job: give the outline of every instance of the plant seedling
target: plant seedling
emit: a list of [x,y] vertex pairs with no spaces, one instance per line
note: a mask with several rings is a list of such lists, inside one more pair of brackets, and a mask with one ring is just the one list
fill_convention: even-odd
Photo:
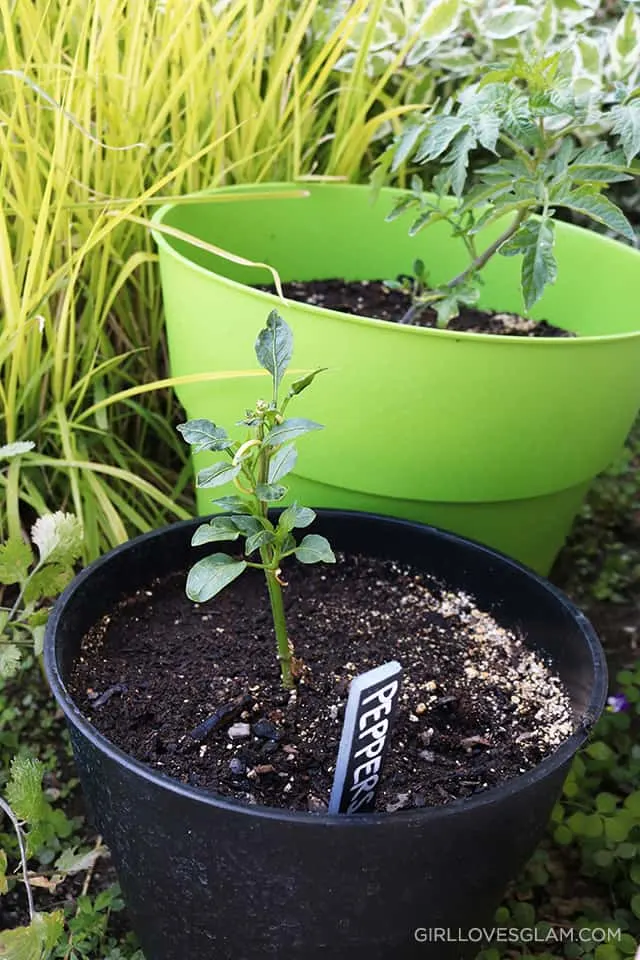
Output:
[[[620,209],[601,192],[612,183],[632,179],[630,164],[640,151],[640,88],[631,90],[618,83],[614,89],[575,93],[569,76],[562,75],[560,54],[531,62],[519,54],[506,69],[492,70],[481,82],[461,91],[456,98],[432,109],[408,126],[383,158],[373,181],[377,189],[388,170],[394,171],[411,158],[423,165],[438,162],[442,167],[431,180],[432,194],[425,193],[422,178],[413,175],[410,196],[400,201],[386,219],[391,221],[412,210],[415,217],[408,234],[412,235],[439,221],[448,222],[465,245],[470,263],[446,284],[425,289],[422,275],[413,286],[413,303],[400,322],[412,324],[428,305],[436,311],[438,326],[445,327],[462,306],[478,302],[484,266],[496,255],[522,256],[521,287],[527,312],[540,298],[546,286],[556,280],[557,266],[554,254],[554,215],[560,207],[587,217],[634,243],[634,230]],[[478,243],[480,232],[507,216],[511,218],[507,227],[481,248]],[[472,180],[469,176],[470,154],[479,150],[495,155],[495,162],[475,170]],[[617,146],[597,141],[595,130],[610,129]]]
[[[264,570],[269,595],[283,686],[292,690],[299,668],[286,625],[283,601],[282,561],[292,555],[304,564],[336,562],[328,540],[316,534],[306,534],[298,544],[292,531],[310,526],[316,517],[314,511],[295,503],[283,510],[276,523],[267,515],[270,507],[285,497],[288,488],[281,482],[297,463],[297,452],[294,442],[300,435],[323,428],[312,420],[285,417],[290,401],[308,387],[323,368],[317,369],[293,381],[283,400],[279,400],[280,386],[292,356],[294,334],[275,309],[270,314],[256,341],[255,351],[258,362],[272,377],[272,398],[268,401],[260,398],[239,424],[248,427],[248,437],[242,442],[233,441],[223,428],[206,419],[196,419],[177,426],[185,440],[197,451],[216,451],[227,457],[200,471],[197,478],[197,487],[210,489],[233,481],[238,494],[213,500],[215,508],[228,512],[199,526],[192,538],[192,546],[244,538],[243,557],[217,552],[197,561],[188,573],[186,595],[195,602],[207,602],[250,567]],[[248,559],[259,553],[259,560]]]

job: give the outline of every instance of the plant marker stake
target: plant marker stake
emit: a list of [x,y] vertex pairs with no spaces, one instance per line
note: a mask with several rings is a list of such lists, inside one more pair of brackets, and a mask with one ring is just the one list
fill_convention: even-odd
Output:
[[402,667],[397,661],[392,661],[357,676],[351,683],[345,715],[328,812],[335,814],[369,813],[374,811],[376,795],[386,754],[401,685]]

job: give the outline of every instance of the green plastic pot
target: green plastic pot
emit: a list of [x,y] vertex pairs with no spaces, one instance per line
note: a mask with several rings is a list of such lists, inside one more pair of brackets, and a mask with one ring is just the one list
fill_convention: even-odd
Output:
[[[295,368],[330,367],[297,402],[295,415],[309,416],[327,426],[324,431],[302,439],[299,463],[290,485],[290,496],[310,505],[363,510],[427,522],[488,544],[545,573],[561,547],[591,480],[618,454],[640,405],[640,253],[588,230],[557,223],[558,280],[531,313],[578,333],[575,339],[524,339],[407,327],[286,301],[248,286],[271,281],[267,270],[239,265],[157,231],[172,375],[256,368],[252,344],[270,309],[278,307],[295,333]],[[418,255],[425,261],[432,282],[442,282],[462,269],[467,262],[463,243],[450,237],[447,224],[438,224],[409,239],[406,220],[385,223],[385,216],[402,192],[387,189],[373,205],[368,187],[329,184],[303,185],[309,196],[284,199],[278,196],[290,183],[231,188],[242,202],[216,202],[216,190],[194,203],[165,206],[156,213],[156,223],[179,229],[242,257],[271,264],[285,281],[327,278],[380,279],[407,272]],[[259,380],[241,378],[182,386],[177,393],[190,418],[207,417],[228,427],[267,389]],[[495,257],[484,271],[482,307],[522,312],[518,258]],[[206,515],[215,491],[199,490],[198,509]],[[503,226],[497,225],[479,240],[490,241]],[[195,457],[197,470],[210,461],[204,454]]]

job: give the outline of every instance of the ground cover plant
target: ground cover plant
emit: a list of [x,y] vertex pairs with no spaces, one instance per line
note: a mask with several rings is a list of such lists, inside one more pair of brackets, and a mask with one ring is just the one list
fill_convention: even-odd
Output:
[[[376,23],[374,42],[365,57],[367,75],[373,78],[381,76],[391,62],[397,63],[390,83],[405,84],[410,99],[424,100],[450,94],[457,86],[479,78],[487,65],[521,54],[538,55],[560,52],[565,67],[577,92],[599,89],[604,82],[636,83],[639,71],[640,25],[636,2],[599,0],[576,0],[570,3],[559,0],[514,0],[508,3],[493,0],[477,3],[472,0],[421,0],[413,4],[398,0],[385,5]],[[342,0],[337,4],[328,4],[314,16],[313,27],[319,36],[344,14],[349,5]],[[357,31],[347,44],[347,50],[335,66],[347,75],[358,58]],[[366,20],[364,16],[359,27],[362,32]]]

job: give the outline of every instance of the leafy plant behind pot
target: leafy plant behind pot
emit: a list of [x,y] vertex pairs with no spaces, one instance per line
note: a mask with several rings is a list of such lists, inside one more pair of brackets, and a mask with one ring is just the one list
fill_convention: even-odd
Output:
[[[59,594],[73,577],[75,564],[81,554],[83,537],[81,524],[74,515],[59,511],[38,517],[31,530],[31,541],[38,551],[38,557],[34,557],[32,546],[23,538],[19,515],[12,524],[16,529],[0,547],[0,679],[10,678],[17,673],[23,649],[32,649],[37,657],[41,655],[44,630],[49,612],[47,602]],[[16,442],[0,447],[0,459],[14,460],[32,448],[31,442]],[[5,600],[6,591],[9,587],[10,600]]]
[[[247,439],[241,443],[231,440],[225,429],[206,419],[191,420],[177,428],[196,451],[216,451],[227,457],[199,472],[196,484],[201,488],[213,488],[233,481],[238,494],[213,500],[214,507],[230,512],[214,518],[196,529],[191,545],[244,539],[243,557],[216,552],[196,562],[188,574],[186,589],[188,597],[195,602],[207,602],[250,567],[264,570],[269,594],[283,685],[287,689],[293,689],[298,666],[287,630],[283,604],[281,566],[285,557],[294,556],[302,563],[336,562],[328,540],[316,534],[306,534],[298,544],[293,534],[294,529],[308,527],[315,519],[314,511],[295,503],[285,509],[275,524],[268,516],[269,507],[285,498],[287,487],[281,482],[297,463],[296,437],[322,428],[312,420],[284,417],[289,402],[311,384],[320,368],[293,381],[283,400],[279,402],[279,388],[292,356],[293,333],[275,309],[268,316],[265,328],[259,333],[255,346],[258,363],[272,375],[272,398],[268,401],[260,399],[239,423],[249,430]],[[249,560],[255,554],[259,554],[260,560]]]
[[[413,286],[418,292],[401,322],[411,323],[430,305],[436,310],[439,327],[445,327],[463,305],[474,305],[479,299],[483,268],[498,253],[504,256],[522,255],[521,284],[525,307],[529,310],[556,279],[557,266],[554,254],[554,215],[560,207],[588,217],[634,243],[634,230],[622,212],[602,191],[612,183],[631,179],[630,164],[640,151],[640,89],[631,90],[618,83],[614,90],[576,94],[557,54],[532,62],[519,55],[508,67],[491,71],[483,80],[407,126],[392,148],[385,154],[374,177],[374,187],[380,186],[388,170],[395,171],[408,159],[441,166],[431,181],[432,194],[425,193],[422,178],[413,175],[411,196],[402,199],[386,218],[392,221],[411,210],[414,219],[408,233],[412,236],[436,222],[447,221],[468,250],[469,265],[444,285],[422,291],[420,283]],[[612,148],[602,141],[581,147],[575,138],[603,125],[610,126],[619,146]],[[508,216],[510,225],[487,246],[478,247],[479,232]],[[478,150],[495,154],[496,162],[477,169],[470,187],[470,158]]]

